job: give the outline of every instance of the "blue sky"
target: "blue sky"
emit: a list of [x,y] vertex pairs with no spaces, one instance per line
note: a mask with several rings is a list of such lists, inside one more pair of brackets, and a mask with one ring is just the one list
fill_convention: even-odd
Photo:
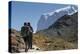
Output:
[[[23,25],[24,22],[30,22],[35,32],[37,28],[38,19],[39,20],[41,15],[44,13],[50,12],[55,10],[61,8],[68,6],[69,5],[57,4],[51,4],[43,3],[39,3],[25,2],[21,2],[15,1],[17,2],[13,1],[12,3],[12,7],[11,14],[12,12],[11,19],[11,28],[13,28],[19,31]],[[54,19],[55,19],[55,18],[54,17]]]

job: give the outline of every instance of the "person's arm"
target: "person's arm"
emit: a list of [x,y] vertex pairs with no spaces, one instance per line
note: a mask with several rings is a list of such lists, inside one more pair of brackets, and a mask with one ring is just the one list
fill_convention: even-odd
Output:
[[34,32],[33,28],[31,27],[32,32]]
[[23,35],[23,27],[21,27],[21,35]]

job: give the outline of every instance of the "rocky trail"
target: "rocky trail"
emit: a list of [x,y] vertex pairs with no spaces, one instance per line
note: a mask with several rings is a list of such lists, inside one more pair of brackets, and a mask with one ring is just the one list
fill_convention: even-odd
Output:
[[[28,52],[37,52],[41,51],[41,49],[35,45],[34,44],[32,48],[34,49],[28,49]],[[25,52],[25,49],[21,49],[18,51],[22,52]]]

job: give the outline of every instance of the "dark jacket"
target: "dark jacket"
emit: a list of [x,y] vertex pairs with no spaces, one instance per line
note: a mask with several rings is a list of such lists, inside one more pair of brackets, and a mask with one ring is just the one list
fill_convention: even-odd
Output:
[[27,26],[22,26],[21,29],[21,35],[24,37],[29,36],[31,32],[32,34],[33,32],[33,28],[30,26],[29,26],[25,25]]

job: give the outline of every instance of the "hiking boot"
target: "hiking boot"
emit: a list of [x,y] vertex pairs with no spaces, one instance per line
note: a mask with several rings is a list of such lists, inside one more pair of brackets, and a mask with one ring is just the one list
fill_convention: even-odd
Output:
[[27,50],[29,49],[25,49],[25,52],[29,51]]

